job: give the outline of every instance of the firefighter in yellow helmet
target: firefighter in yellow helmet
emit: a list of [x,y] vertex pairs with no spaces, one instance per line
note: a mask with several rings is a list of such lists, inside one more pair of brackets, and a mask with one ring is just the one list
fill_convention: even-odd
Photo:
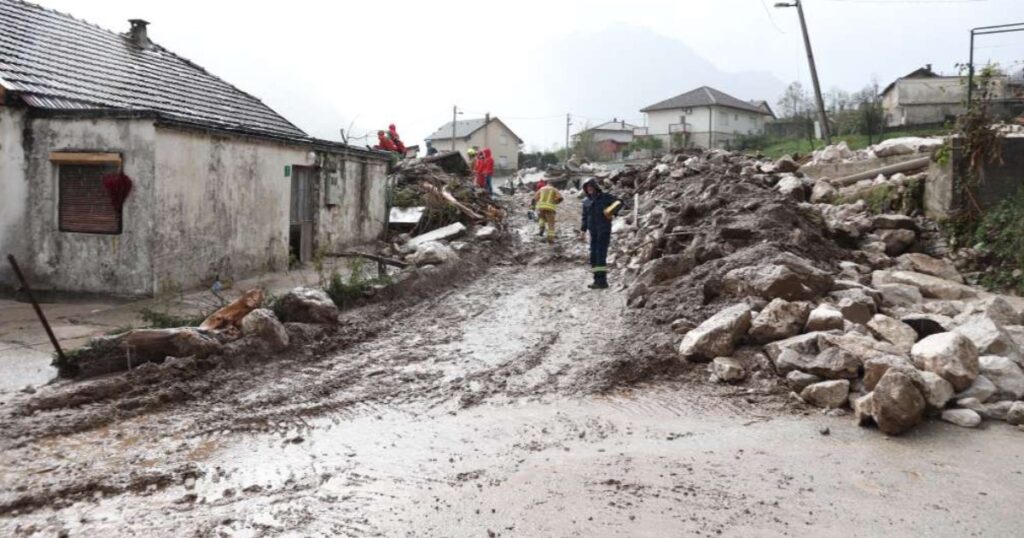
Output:
[[542,181],[535,193],[533,203],[537,210],[539,229],[538,235],[545,236],[545,227],[546,229],[546,240],[550,243],[554,242],[556,230],[556,213],[557,205],[563,201],[563,197],[555,187],[548,185]]

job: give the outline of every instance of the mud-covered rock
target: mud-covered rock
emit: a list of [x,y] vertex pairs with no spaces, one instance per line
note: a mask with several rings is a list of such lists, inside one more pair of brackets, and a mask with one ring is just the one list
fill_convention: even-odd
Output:
[[917,425],[922,421],[926,403],[924,398],[910,376],[898,369],[891,369],[884,374],[872,393],[871,410],[871,415],[879,430],[888,435],[898,435]]
[[901,229],[888,229],[886,230],[880,230],[878,234],[885,246],[885,253],[890,256],[897,256],[904,253],[912,247],[916,240],[916,234],[913,230]]
[[759,343],[766,343],[791,337],[800,333],[805,326],[810,309],[810,304],[803,302],[792,302],[781,299],[774,299],[767,306],[763,308],[753,320],[749,334],[752,340]]
[[339,314],[338,308],[327,293],[320,289],[301,287],[290,291],[280,298],[276,311],[279,312],[282,322],[333,324],[337,323]]
[[930,371],[939,375],[951,383],[956,391],[967,390],[979,374],[978,350],[968,338],[958,333],[948,332],[929,336],[916,343],[911,350],[911,355],[914,365],[923,370]]
[[988,355],[979,357],[980,373],[979,378],[983,376],[993,383],[996,390],[993,396],[998,400],[1017,400],[1024,399],[1024,371],[1013,361],[1004,357]]
[[789,349],[782,352],[775,362],[776,370],[783,375],[795,370],[832,380],[841,379],[853,379],[857,377],[862,364],[859,358],[853,354],[841,348],[829,348],[815,355],[801,354]]
[[810,197],[810,202],[815,204],[822,203],[829,203],[837,197],[838,193],[837,189],[828,181],[820,180],[813,185]]
[[890,283],[910,285],[918,288],[925,298],[949,300],[954,300],[977,297],[977,290],[960,283],[921,273],[910,271],[876,271],[872,276],[872,285],[876,288],[884,284]]
[[921,380],[921,385],[919,386],[929,408],[938,409],[944,408],[948,402],[954,398],[954,390],[952,385],[947,381],[933,372],[915,370]]
[[273,311],[266,309],[256,309],[249,313],[242,319],[241,330],[244,335],[253,335],[263,339],[268,343],[273,350],[278,351],[282,350],[288,347],[289,343],[289,336],[284,326],[277,318]]
[[976,412],[969,409],[950,409],[942,412],[941,417],[942,420],[964,428],[973,428],[979,426],[983,418]]
[[863,382],[865,389],[869,391],[873,390],[884,374],[891,368],[896,368],[906,370],[915,370],[913,364],[908,360],[902,357],[893,355],[887,355],[868,359],[863,364],[864,371]]
[[438,265],[458,259],[458,254],[451,247],[435,241],[419,244],[414,253],[409,257],[409,261],[417,266],[421,267],[427,265]]
[[1013,403],[1006,416],[1006,421],[1010,424],[1016,426],[1024,424],[1024,402],[1019,401]]
[[1006,330],[997,322],[985,314],[972,314],[965,319],[961,318],[961,324],[953,331],[965,336],[971,340],[980,354],[993,355],[1006,357],[1019,364],[1024,364],[1024,353]]
[[735,359],[728,357],[716,357],[710,365],[711,377],[713,381],[729,383],[743,380],[746,376],[746,372],[741,362]]
[[921,303],[924,299],[921,293],[916,287],[902,284],[882,284],[878,289],[882,297],[882,305],[889,308],[896,307],[910,307]]
[[744,303],[740,303],[722,310],[686,334],[679,348],[680,357],[692,361],[706,361],[721,356],[728,356],[732,354],[736,345],[749,329],[751,322],[750,308]]
[[838,380],[826,381],[809,385],[802,390],[800,394],[801,398],[807,402],[818,407],[833,409],[842,407],[846,405],[849,394],[850,384],[849,380]]
[[806,373],[799,370],[791,370],[786,376],[786,383],[795,392],[800,393],[805,388],[810,385],[824,381],[824,379],[815,375]]

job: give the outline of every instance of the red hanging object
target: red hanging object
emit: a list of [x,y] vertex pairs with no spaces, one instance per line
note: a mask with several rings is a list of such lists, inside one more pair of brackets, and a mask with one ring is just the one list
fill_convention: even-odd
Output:
[[121,211],[122,207],[132,188],[132,181],[127,175],[120,173],[107,174],[102,177],[102,183],[108,194],[114,207],[117,211]]

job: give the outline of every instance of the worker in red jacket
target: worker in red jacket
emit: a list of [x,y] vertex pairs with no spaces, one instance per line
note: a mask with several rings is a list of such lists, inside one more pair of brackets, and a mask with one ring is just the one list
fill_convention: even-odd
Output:
[[474,153],[473,168],[476,186],[480,188],[486,188],[486,175],[484,171],[485,160],[484,157],[483,152]]
[[406,149],[397,132],[395,124],[390,124],[389,127],[388,135],[393,144],[396,146],[396,150],[400,153],[404,154]]
[[384,130],[380,130],[382,131],[378,131],[378,145],[375,147],[378,149],[382,149],[388,151],[394,152],[398,152],[398,150],[394,143],[388,137]]
[[489,194],[493,195],[492,180],[494,172],[494,161],[490,148],[484,148],[483,153],[483,173],[485,177],[486,188]]

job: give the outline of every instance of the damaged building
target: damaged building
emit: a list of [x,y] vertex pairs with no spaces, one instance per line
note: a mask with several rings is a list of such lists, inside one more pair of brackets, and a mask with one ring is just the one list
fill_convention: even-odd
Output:
[[[312,138],[259,100],[148,39],[146,21],[132,19],[130,31],[122,35],[57,12],[17,0],[0,0],[0,139],[0,252],[14,254],[34,286],[53,290],[138,295],[151,295],[284,269],[294,260],[307,261],[320,249],[329,251],[378,238],[385,228],[387,154]],[[5,263],[0,269],[0,287],[13,287],[15,277]]]

